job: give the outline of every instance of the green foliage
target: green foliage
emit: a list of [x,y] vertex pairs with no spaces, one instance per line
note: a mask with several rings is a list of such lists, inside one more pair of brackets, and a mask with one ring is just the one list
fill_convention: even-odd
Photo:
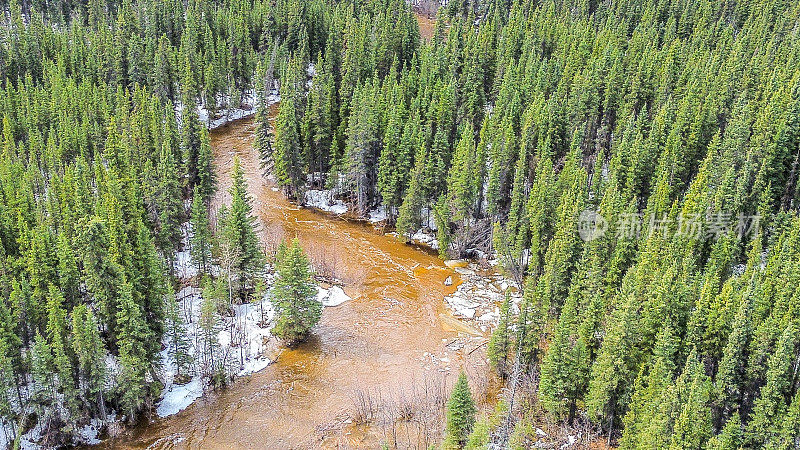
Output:
[[275,125],[275,146],[273,156],[273,169],[279,185],[285,188],[288,195],[296,200],[301,198],[301,188],[304,181],[303,172],[304,163],[301,145],[300,133],[295,104],[291,98],[282,100]]
[[[255,233],[255,218],[252,211],[252,199],[247,191],[247,187],[243,172],[238,157],[235,157],[232,178],[233,184],[230,190],[230,194],[232,198],[230,206],[222,216],[221,225],[220,245],[222,249],[223,269],[227,274],[231,291],[239,302],[249,301],[255,286],[255,281],[257,276],[263,268],[264,258],[258,239]],[[233,295],[229,300],[234,301]]]
[[297,239],[294,239],[288,247],[284,242],[279,246],[275,263],[277,278],[271,292],[271,300],[277,312],[277,318],[271,333],[291,345],[303,340],[320,319],[322,311],[322,304],[316,300],[316,289],[313,279],[310,264]]
[[[401,236],[409,237],[435,219],[443,253],[465,256],[479,250],[498,257],[525,292],[518,316],[505,312],[489,352],[496,367],[508,356],[512,339],[523,371],[539,371],[541,403],[554,416],[567,419],[582,412],[613,437],[624,426],[620,445],[631,448],[643,436],[662,446],[694,446],[707,439],[714,448],[797,445],[797,388],[797,345],[784,332],[798,327],[800,207],[800,82],[797,75],[797,8],[794,2],[607,1],[452,1],[443,9],[431,40],[423,42],[408,2],[332,2],[321,1],[114,2],[6,4],[0,32],[0,263],[0,371],[18,387],[33,378],[30,402],[40,419],[60,431],[83,402],[93,417],[102,415],[104,402],[131,418],[153,400],[149,382],[165,335],[175,332],[166,273],[180,245],[185,200],[192,195],[192,260],[206,274],[215,248],[225,276],[216,281],[209,313],[220,314],[230,302],[251,300],[263,262],[253,228],[252,208],[242,176],[234,184],[231,207],[218,210],[219,245],[214,246],[207,212],[215,186],[207,125],[258,92],[256,146],[288,195],[301,202],[307,185],[331,187],[361,215],[381,205]],[[598,210],[610,225],[603,237],[585,243],[575,225],[584,209]],[[720,228],[715,218],[761,215],[760,234]],[[119,374],[97,374],[87,366],[107,352],[121,363]],[[274,78],[280,80],[281,103],[271,137],[268,96]],[[689,216],[705,228],[699,236],[676,235]],[[225,372],[214,352],[208,375],[223,383]],[[120,389],[103,394],[99,379],[113,376]],[[212,350],[213,314],[206,316]],[[208,113],[208,123],[200,120],[198,105]],[[665,226],[651,234],[648,222]]]
[[191,344],[187,338],[187,332],[185,323],[179,306],[174,295],[168,295],[166,301],[166,323],[165,338],[168,343],[168,350],[171,357],[175,364],[176,371],[175,375],[178,380],[185,379],[190,373],[191,366],[193,359],[189,351]]
[[105,415],[106,373],[106,360],[107,353],[102,340],[97,320],[93,312],[84,305],[80,305],[72,310],[72,344],[77,360],[77,366],[80,377],[83,382],[81,387],[83,398],[95,408],[101,416]]
[[503,378],[509,375],[510,365],[510,353],[512,348],[511,311],[511,294],[507,292],[503,303],[500,309],[500,313],[499,322],[496,329],[494,330],[488,343],[487,352],[489,360],[492,366],[498,373]]
[[200,274],[208,274],[211,266],[212,256],[212,251],[215,243],[213,234],[211,233],[207,209],[199,196],[197,188],[195,188],[192,204],[190,218],[190,223],[193,234],[190,239],[190,253],[193,263],[199,270]]
[[467,441],[474,426],[476,409],[468,383],[466,375],[461,372],[455,385],[454,386],[447,404],[447,412],[444,447],[447,448],[463,448]]

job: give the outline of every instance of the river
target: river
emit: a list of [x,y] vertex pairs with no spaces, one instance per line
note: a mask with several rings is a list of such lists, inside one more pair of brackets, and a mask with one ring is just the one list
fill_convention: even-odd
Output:
[[[291,204],[261,173],[258,155],[252,146],[254,126],[253,119],[243,119],[212,131],[211,136],[219,188],[211,209],[229,201],[233,155],[239,156],[247,180],[262,241],[268,250],[281,240],[297,237],[317,267],[322,267],[342,280],[352,300],[333,308],[327,308],[308,341],[292,349],[283,350],[274,364],[249,377],[236,380],[229,388],[205,396],[177,415],[144,424],[104,443],[105,448],[373,448],[384,442],[404,448],[425,448],[441,436],[441,403],[461,368],[466,370],[479,398],[489,392],[485,362],[485,339],[476,330],[452,317],[444,307],[443,298],[454,291],[460,277],[432,253],[400,242],[395,238],[383,235],[370,224],[342,219]],[[452,277],[452,286],[444,285],[447,278]]]

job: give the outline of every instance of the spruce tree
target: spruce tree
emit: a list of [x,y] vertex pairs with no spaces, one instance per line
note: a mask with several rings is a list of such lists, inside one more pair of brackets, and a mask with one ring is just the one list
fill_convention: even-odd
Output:
[[15,419],[14,410],[12,406],[12,402],[15,394],[12,390],[16,383],[14,376],[14,370],[12,360],[8,356],[9,350],[9,346],[5,336],[0,335],[0,423],[4,428],[6,423],[13,424]]
[[190,343],[187,337],[187,332],[185,323],[181,314],[180,308],[173,294],[167,296],[166,301],[166,328],[165,336],[168,343],[167,349],[175,365],[176,370],[175,377],[178,382],[187,380],[190,375],[191,365],[193,361],[190,351]]
[[141,307],[134,302],[132,288],[129,283],[124,283],[120,288],[119,308],[116,314],[119,325],[118,343],[119,351],[120,372],[118,378],[118,389],[117,396],[121,412],[126,416],[128,422],[135,422],[147,398],[148,392],[146,375],[149,368],[146,351],[146,342],[152,338],[144,321]]
[[101,417],[105,416],[106,357],[107,352],[104,346],[96,318],[93,312],[84,305],[80,305],[72,310],[72,345],[78,362],[77,366],[80,380],[79,384],[83,397],[95,408]]
[[53,354],[49,346],[45,337],[41,334],[37,334],[34,339],[34,343],[31,350],[31,373],[33,381],[33,385],[29,395],[34,407],[42,422],[47,426],[53,419],[57,419],[59,415],[54,407],[58,399],[56,388],[56,380],[54,366]]
[[670,444],[671,448],[694,449],[703,449],[712,435],[711,411],[709,407],[709,402],[711,390],[710,378],[705,374],[703,365],[697,358],[696,350],[692,350],[681,378],[679,382],[683,381],[684,398],[682,406],[675,420]]
[[219,299],[213,294],[214,288],[214,280],[207,279],[206,284],[203,290],[203,299],[200,312],[198,349],[199,353],[198,361],[201,375],[211,380],[213,385],[217,387],[225,383],[225,367],[219,347],[218,336],[219,331],[218,328],[219,321],[218,310],[218,303]]
[[289,197],[298,201],[302,201],[302,187],[304,180],[304,163],[299,126],[297,119],[295,101],[290,97],[281,101],[275,125],[275,145],[272,162],[274,173],[279,185],[285,189]]
[[276,309],[277,315],[276,323],[271,332],[291,345],[304,339],[321,317],[322,309],[322,304],[316,300],[316,290],[313,280],[310,264],[297,239],[288,246],[281,242],[276,258],[276,266],[277,278],[271,292],[271,300]]
[[254,229],[256,220],[252,213],[252,199],[247,191],[247,186],[238,157],[235,157],[232,178],[233,183],[230,192],[232,198],[230,207],[227,211],[222,222],[222,232],[220,237],[226,247],[234,251],[232,254],[233,258],[229,268],[231,277],[236,283],[235,292],[238,302],[245,302],[249,300],[255,286],[255,278],[263,267],[263,255]]
[[208,274],[211,267],[212,257],[212,250],[214,246],[213,237],[210,228],[207,206],[199,195],[197,187],[195,189],[191,209],[190,222],[192,233],[190,240],[190,254],[193,262],[201,274]]
[[156,234],[156,242],[162,256],[167,261],[171,271],[174,266],[174,255],[180,244],[181,238],[181,230],[180,225],[183,220],[183,208],[179,177],[172,149],[164,145],[160,150],[157,171],[157,206],[159,210],[158,217],[158,228]]
[[476,409],[465,373],[461,371],[457,381],[454,386],[447,404],[447,412],[444,448],[463,448],[467,441],[474,425]]
[[512,346],[511,333],[512,319],[510,310],[511,302],[510,294],[507,292],[503,303],[500,309],[500,314],[498,326],[493,332],[489,341],[487,349],[488,358],[492,366],[504,380],[509,374],[509,354]]
[[207,205],[210,204],[211,198],[216,190],[216,176],[213,166],[213,156],[208,132],[204,127],[200,131],[200,145],[197,157],[197,191],[193,194],[199,195],[199,199]]
[[752,418],[747,426],[746,442],[753,446],[769,446],[774,445],[780,432],[779,424],[788,409],[787,397],[791,391],[798,351],[797,346],[798,341],[796,329],[790,324],[784,330],[776,346],[775,351],[769,359],[767,364],[766,383],[760,390],[760,395],[754,404]]

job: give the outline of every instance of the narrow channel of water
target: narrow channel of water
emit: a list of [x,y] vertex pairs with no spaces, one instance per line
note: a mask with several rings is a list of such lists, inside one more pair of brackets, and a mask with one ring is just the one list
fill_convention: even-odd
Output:
[[[467,337],[468,327],[452,317],[443,306],[443,296],[453,292],[459,281],[458,275],[430,253],[380,234],[370,225],[337,218],[293,205],[262,176],[257,152],[252,149],[253,119],[244,119],[213,131],[211,135],[219,189],[213,207],[228,201],[233,155],[239,155],[259,221],[259,234],[267,248],[284,238],[298,237],[312,259],[344,280],[346,292],[354,299],[336,308],[326,308],[309,341],[293,349],[283,351],[272,366],[248,378],[238,380],[229,388],[201,399],[179,414],[144,425],[103,444],[115,448],[317,448],[377,447],[380,441],[394,440],[403,447],[424,447],[432,430],[420,430],[420,424],[392,428],[375,417],[374,425],[355,425],[351,419],[360,409],[356,406],[366,393],[370,399],[411,397],[444,381],[451,385],[460,368],[466,365],[472,372],[485,374],[480,340]],[[453,286],[445,286],[446,278],[453,277]]]

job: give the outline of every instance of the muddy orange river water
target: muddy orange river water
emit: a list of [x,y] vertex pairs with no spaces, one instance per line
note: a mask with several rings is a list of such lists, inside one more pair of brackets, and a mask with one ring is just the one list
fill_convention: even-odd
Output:
[[[212,131],[211,137],[218,179],[218,193],[212,208],[228,201],[233,157],[238,154],[247,179],[261,238],[268,249],[284,238],[297,237],[315,264],[322,264],[344,282],[346,291],[353,299],[340,306],[326,309],[308,341],[295,348],[282,351],[276,361],[261,372],[239,379],[226,389],[207,395],[179,414],[142,425],[100,445],[109,448],[374,448],[387,439],[387,426],[357,425],[352,420],[360,392],[387,397],[438,377],[451,385],[461,368],[476,359],[482,367],[484,352],[475,352],[485,341],[480,337],[469,337],[470,327],[453,318],[444,308],[443,297],[452,292],[460,281],[458,275],[433,254],[381,234],[370,225],[338,218],[291,204],[262,174],[257,153],[252,146],[254,126],[252,119],[244,119]],[[430,440],[405,430],[406,437],[391,437],[401,448],[426,447]],[[452,343],[458,340],[466,344],[460,349]],[[444,286],[448,276],[453,278],[452,286]]]

